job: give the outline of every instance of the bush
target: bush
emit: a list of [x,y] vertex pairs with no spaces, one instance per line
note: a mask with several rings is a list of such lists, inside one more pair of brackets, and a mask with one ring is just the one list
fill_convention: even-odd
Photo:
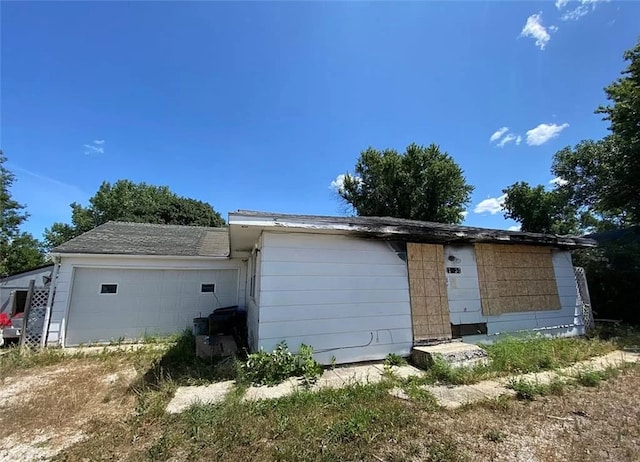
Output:
[[247,382],[259,385],[276,385],[290,377],[301,376],[306,383],[313,383],[319,378],[323,371],[322,366],[313,359],[313,350],[311,346],[301,344],[299,354],[294,354],[289,351],[286,342],[281,341],[272,352],[260,351],[249,355],[246,361],[240,365],[239,376]]

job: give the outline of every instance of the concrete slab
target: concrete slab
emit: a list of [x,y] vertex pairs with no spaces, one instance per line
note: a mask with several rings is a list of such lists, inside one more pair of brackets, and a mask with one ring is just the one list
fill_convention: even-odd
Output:
[[415,364],[427,367],[432,364],[435,358],[441,358],[453,367],[472,366],[488,362],[488,357],[486,351],[477,345],[460,342],[452,342],[448,343],[444,343],[428,346],[415,346],[412,350],[412,359]]
[[205,386],[191,386],[178,388],[173,398],[166,407],[166,412],[171,414],[183,412],[191,406],[198,403],[207,404],[213,404],[223,402],[227,394],[234,386],[234,381],[224,381]]
[[270,387],[268,386],[252,386],[248,388],[243,398],[243,401],[255,401],[267,399],[275,399],[294,393],[301,385],[300,381],[295,378],[291,378],[275,386]]

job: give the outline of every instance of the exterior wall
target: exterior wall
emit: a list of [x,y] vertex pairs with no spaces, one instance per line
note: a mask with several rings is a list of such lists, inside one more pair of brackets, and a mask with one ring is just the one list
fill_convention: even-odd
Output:
[[43,276],[51,275],[53,271],[53,265],[46,267],[8,277],[0,280],[0,313],[3,312],[10,314],[12,307],[8,305],[11,297],[11,292],[16,289],[25,290],[28,288],[30,280],[35,280],[35,287],[44,287]]
[[131,269],[197,270],[220,269],[239,269],[238,298],[239,307],[244,307],[245,294],[246,264],[240,260],[232,260],[201,258],[139,257],[112,256],[96,255],[98,256],[62,256],[56,284],[55,296],[52,308],[50,325],[47,344],[52,345],[64,345],[64,339],[72,292],[75,268]]
[[487,336],[481,335],[464,337],[465,341],[482,341],[503,333],[537,330],[556,335],[578,335],[584,333],[582,323],[577,289],[570,252],[557,250],[552,251],[553,265],[562,309],[550,311],[532,311],[517,313],[509,313],[493,316],[484,316],[482,312],[474,248],[466,244],[466,246],[445,246],[445,267],[460,267],[460,274],[447,274],[449,303],[451,320],[453,324],[487,323]]
[[313,347],[318,361],[329,364],[333,355],[338,363],[382,359],[389,353],[409,355],[412,345],[412,333],[407,264],[386,242],[354,238],[341,235],[329,235],[265,232],[263,236],[259,283],[259,346],[270,351],[282,340],[286,340],[291,349],[296,350],[302,342]]
[[[259,323],[260,315],[258,306],[259,296],[259,289],[261,270],[261,259],[262,237],[261,235],[254,250],[255,259],[250,257],[247,266],[246,300],[247,314],[248,345],[251,351],[257,351],[259,348]],[[256,286],[254,295],[250,294],[251,280],[255,267],[255,282]]]

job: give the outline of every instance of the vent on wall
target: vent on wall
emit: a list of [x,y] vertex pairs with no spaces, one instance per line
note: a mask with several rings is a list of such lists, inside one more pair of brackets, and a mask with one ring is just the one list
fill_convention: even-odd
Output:
[[461,268],[459,267],[447,267],[445,271],[449,274],[461,274]]

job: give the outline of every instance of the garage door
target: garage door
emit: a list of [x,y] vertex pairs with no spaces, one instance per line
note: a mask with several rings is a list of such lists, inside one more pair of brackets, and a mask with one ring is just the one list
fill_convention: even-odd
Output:
[[234,269],[214,270],[153,270],[76,268],[71,298],[65,342],[67,346],[99,342],[107,342],[123,339],[136,339],[148,335],[163,335],[178,332],[192,326],[194,317],[207,316],[216,308],[238,304],[238,271]]

